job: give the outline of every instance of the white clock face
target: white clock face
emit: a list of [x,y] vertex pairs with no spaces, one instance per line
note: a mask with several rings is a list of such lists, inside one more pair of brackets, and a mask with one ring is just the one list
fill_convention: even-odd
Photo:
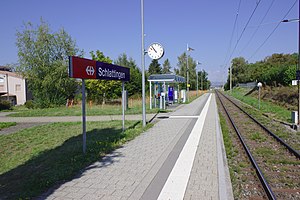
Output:
[[154,43],[150,45],[147,52],[149,56],[151,59],[155,59],[157,60],[161,58],[164,54],[164,50],[161,44],[157,43]]

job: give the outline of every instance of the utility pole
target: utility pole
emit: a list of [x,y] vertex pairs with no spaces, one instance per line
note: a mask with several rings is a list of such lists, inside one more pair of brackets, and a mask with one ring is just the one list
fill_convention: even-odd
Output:
[[196,69],[196,80],[197,84],[196,82],[197,95],[198,97],[198,73]]
[[204,90],[203,85],[203,71],[205,70],[201,69],[201,75],[200,73],[201,77],[200,76],[201,80],[201,90],[203,91]]
[[142,39],[141,56],[142,74],[142,115],[143,127],[147,126],[146,125],[146,115],[145,98],[145,55],[144,38],[144,0],[141,0],[141,20],[142,34],[141,32]]
[[189,101],[189,72],[188,57],[188,52],[190,51],[194,51],[194,49],[188,46],[188,43],[187,46],[187,54],[186,52],[187,56],[187,62],[186,60],[187,68],[187,101]]
[[[300,1],[298,1],[298,76],[299,76],[300,68]],[[298,77],[297,77],[298,93],[298,126],[300,123],[300,96],[300,82]]]
[[187,55],[186,53],[187,59],[186,58],[187,68],[187,100],[189,103],[189,73],[188,58],[188,53],[189,49],[188,48],[188,44],[187,46]]
[[300,123],[300,2],[298,2],[298,19],[286,19],[285,19],[280,22],[290,22],[295,21],[297,20],[298,22],[298,69],[296,71],[296,76],[298,88],[298,123],[297,123],[299,127]]
[[203,64],[198,61],[196,61],[196,80],[197,84],[196,82],[197,95],[198,97],[198,91],[199,93],[198,89],[199,91],[198,84],[198,75],[197,66],[201,64]]
[[232,92],[232,65],[230,65],[230,92]]

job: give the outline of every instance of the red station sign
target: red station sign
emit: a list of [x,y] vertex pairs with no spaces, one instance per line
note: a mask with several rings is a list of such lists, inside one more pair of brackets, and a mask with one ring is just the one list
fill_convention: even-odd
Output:
[[73,56],[72,55],[69,59],[69,77],[75,78],[88,79],[93,79],[110,80],[129,81],[130,79],[130,69],[126,67],[122,67],[117,65],[110,64],[101,62]]

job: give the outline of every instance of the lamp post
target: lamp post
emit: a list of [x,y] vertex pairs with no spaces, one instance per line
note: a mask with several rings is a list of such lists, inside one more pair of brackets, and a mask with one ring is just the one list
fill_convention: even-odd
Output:
[[[197,88],[197,96],[198,96],[198,91],[200,90],[198,89],[198,72],[197,72],[197,69],[196,69],[196,81],[197,83],[196,83],[196,88]],[[200,65],[201,63],[198,61],[196,62],[196,65]],[[196,68],[197,68],[197,67]]]
[[147,126],[146,125],[146,114],[145,97],[145,55],[144,38],[144,0],[141,0],[141,29],[142,27],[141,33],[142,39],[141,37],[142,42],[141,51],[141,56],[142,74],[142,115],[143,127]]
[[187,52],[186,56],[187,56],[186,60],[187,68],[186,66],[187,72],[185,73],[187,73],[186,77],[187,75],[187,100],[189,103],[189,74],[188,59],[188,44],[187,46]]
[[189,73],[188,58],[188,52],[190,51],[194,51],[194,49],[188,46],[188,43],[187,45],[187,62],[186,60],[187,66],[187,100],[189,103]]
[[259,90],[258,99],[258,105],[260,111],[260,96],[262,84],[260,81],[257,85]]
[[205,70],[201,69],[201,89],[204,93],[203,83],[203,79],[204,71]]
[[298,126],[300,122],[300,114],[299,116],[300,112],[300,2],[299,4],[299,9],[298,11],[299,19],[282,20],[281,22],[289,22],[298,21],[298,70],[296,72],[296,76],[298,88]]
[[196,69],[196,87],[197,93],[196,94],[198,98],[198,73]]
[[232,63],[230,66],[230,94],[232,91]]

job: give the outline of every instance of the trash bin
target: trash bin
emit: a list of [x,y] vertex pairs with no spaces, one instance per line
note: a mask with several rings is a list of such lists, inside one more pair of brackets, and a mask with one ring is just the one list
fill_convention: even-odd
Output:
[[181,90],[181,99],[184,104],[186,101],[186,90]]

